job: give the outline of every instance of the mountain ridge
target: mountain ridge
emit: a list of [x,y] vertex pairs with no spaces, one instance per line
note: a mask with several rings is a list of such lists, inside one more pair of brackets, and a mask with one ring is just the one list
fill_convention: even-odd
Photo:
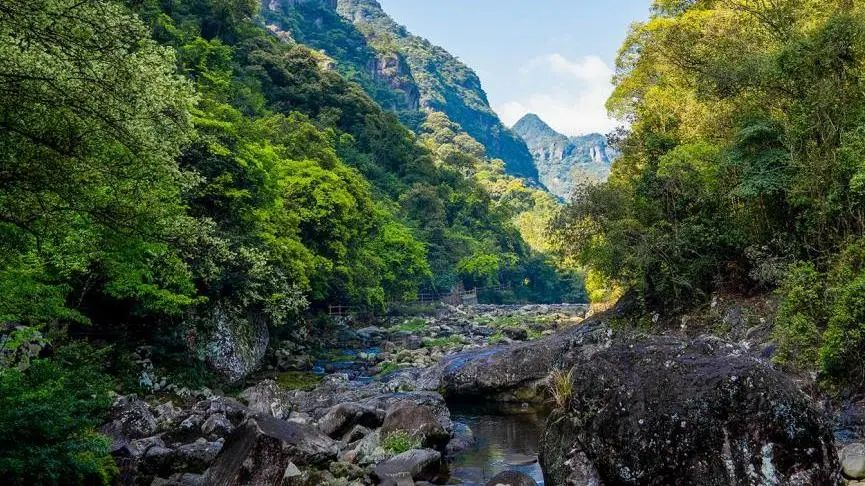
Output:
[[598,133],[594,133],[577,136],[568,136],[558,132],[537,115],[529,112],[513,125],[512,130],[520,136],[528,146],[539,174],[540,182],[551,192],[562,199],[568,199],[577,185],[587,182],[603,181],[608,177],[612,163],[619,154],[609,146],[605,136]]
[[537,182],[538,176],[531,153],[521,138],[502,123],[490,105],[480,79],[475,72],[445,49],[411,33],[387,14],[378,2],[370,0],[264,0],[262,10],[269,29],[287,40],[294,40],[319,50],[334,60],[334,68],[344,76],[356,82],[384,108],[397,114],[402,122],[417,133],[429,113],[442,112],[468,134],[482,144],[491,158],[503,160],[509,174]]

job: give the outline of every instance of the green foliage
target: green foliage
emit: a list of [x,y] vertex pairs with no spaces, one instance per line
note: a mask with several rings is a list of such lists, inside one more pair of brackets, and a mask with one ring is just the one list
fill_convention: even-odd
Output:
[[395,431],[383,438],[381,442],[381,447],[386,451],[392,454],[397,455],[413,449],[417,449],[421,447],[421,442],[419,438],[413,435],[403,431]]
[[421,318],[413,318],[396,326],[396,330],[403,332],[418,332],[424,330],[427,326],[427,321]]
[[865,268],[865,243],[861,239],[848,245],[835,259],[826,272],[820,272],[813,263],[804,263],[793,266],[779,291],[782,298],[775,329],[775,337],[779,344],[778,362],[804,370],[820,369],[833,381],[861,383],[865,378],[861,367],[850,365],[862,359],[865,348]]
[[111,401],[108,393],[111,383],[101,371],[100,359],[102,355],[83,345],[70,345],[60,350],[53,358],[36,360],[24,371],[16,369],[0,369],[0,459],[0,474],[8,484],[110,484],[117,471],[113,458],[108,453],[109,439],[96,433],[94,428],[100,424]]
[[[860,88],[865,43],[862,8],[839,9],[832,3],[807,0],[776,5],[746,1],[741,6],[723,2],[655,2],[651,19],[635,26],[619,52],[615,92],[607,104],[611,112],[629,122],[629,129],[611,135],[622,153],[607,184],[584,187],[556,221],[555,240],[567,257],[590,268],[606,281],[638,289],[647,304],[674,311],[705,301],[708,294],[721,286],[746,291],[772,289],[791,261],[815,261],[819,274],[851,238],[865,233],[861,199],[857,193],[862,151],[861,134],[863,95]],[[812,324],[791,308],[783,317],[784,333],[813,334]],[[811,361],[813,354],[797,357]]]
[[282,372],[277,375],[276,380],[280,387],[287,390],[301,390],[308,391],[313,389],[321,382],[321,376],[306,372]]
[[[191,301],[192,286],[185,267],[168,241],[177,238],[176,229],[185,220],[179,194],[189,181],[174,162],[187,138],[190,125],[187,112],[194,100],[190,84],[174,73],[174,53],[150,40],[143,24],[121,6],[105,0],[42,0],[37,2],[7,1],[0,24],[0,77],[5,87],[0,94],[0,165],[0,288],[19,288],[3,303],[2,318],[33,323],[83,319],[78,310],[67,307],[66,298],[78,280],[91,283],[80,287],[80,293],[97,291],[120,299],[133,298],[140,309],[175,312]],[[17,296],[26,290],[46,298],[38,304]]]
[[818,362],[818,355],[821,339],[821,330],[818,326],[826,323],[826,301],[824,275],[820,274],[812,263],[804,263],[791,268],[787,277],[779,290],[782,300],[776,319],[774,337],[779,346],[776,361],[804,369],[814,368]]

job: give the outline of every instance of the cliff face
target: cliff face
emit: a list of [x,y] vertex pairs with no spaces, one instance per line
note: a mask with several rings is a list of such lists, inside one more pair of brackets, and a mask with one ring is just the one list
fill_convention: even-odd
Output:
[[337,0],[264,0],[263,16],[269,30],[286,42],[295,41],[306,45],[322,53],[329,63],[328,69],[334,69],[348,79],[357,83],[384,108],[400,115],[418,112],[420,105],[420,94],[407,63],[399,53],[392,49],[379,48],[372,45],[356,27],[337,15]]
[[599,134],[592,134],[576,137],[568,137],[555,131],[536,115],[530,113],[517,122],[513,129],[528,145],[539,173],[540,181],[553,193],[565,199],[569,198],[577,184],[589,181],[601,181],[607,179],[613,160],[619,155],[607,145],[606,138]]
[[362,32],[370,44],[380,50],[393,50],[404,58],[418,89],[420,109],[426,112],[442,112],[485,147],[490,157],[504,159],[508,173],[536,180],[538,175],[528,148],[522,140],[504,125],[490,107],[486,94],[476,73],[445,50],[411,33],[388,16],[376,0],[338,0],[338,13]]

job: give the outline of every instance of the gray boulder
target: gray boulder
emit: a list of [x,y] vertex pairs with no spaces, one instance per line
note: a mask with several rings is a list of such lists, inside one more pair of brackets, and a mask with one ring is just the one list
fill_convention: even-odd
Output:
[[689,342],[668,338],[646,338],[620,341],[607,348],[584,347],[573,368],[573,390],[565,408],[550,416],[541,443],[541,460],[547,484],[569,484],[585,465],[581,455],[587,457],[604,484],[686,484],[699,486],[775,484],[813,486],[838,484],[838,460],[833,451],[833,438],[822,415],[789,378],[759,360],[746,356],[742,349],[716,339],[704,338]]
[[333,438],[339,438],[351,431],[356,426],[361,426],[369,428],[376,428],[380,427],[384,419],[385,412],[380,409],[364,405],[357,403],[350,402],[337,405],[331,408],[318,422],[319,429],[325,434]]
[[109,437],[112,442],[110,449],[114,455],[123,456],[130,456],[134,452],[129,449],[131,440],[144,438],[153,435],[157,428],[157,422],[147,403],[133,395],[121,396],[116,399],[109,412],[109,422],[100,427],[100,432]]
[[256,385],[245,390],[241,393],[239,397],[246,402],[249,411],[255,414],[260,414],[269,415],[279,419],[287,419],[291,411],[291,406],[289,400],[288,393],[281,389],[279,385],[273,380],[264,380]]
[[279,420],[269,416],[260,416],[249,420],[229,437],[216,460],[206,473],[204,481],[209,485],[280,484],[288,471],[296,470],[297,466],[312,465],[326,468],[329,463],[336,459],[338,450],[337,443],[311,426]]
[[516,471],[504,471],[495,476],[486,483],[486,486],[538,486],[536,481],[526,474]]
[[209,442],[204,439],[200,439],[196,441],[178,446],[171,458],[172,470],[177,471],[196,473],[203,473],[207,468],[215,459],[219,453],[223,445],[221,442]]
[[425,447],[442,448],[450,438],[450,433],[442,427],[433,411],[428,407],[409,401],[402,401],[394,404],[388,409],[381,428],[381,436],[385,438],[395,433],[401,432],[419,439]]
[[840,451],[840,459],[843,472],[845,476],[851,479],[865,479],[865,444],[859,443],[854,443],[846,446]]
[[239,382],[253,371],[258,368],[265,354],[269,340],[268,324],[263,315],[242,308],[233,304],[221,302],[202,310],[192,319],[197,327],[207,329],[205,345],[206,349],[206,363],[215,372],[231,383]]
[[393,481],[402,478],[409,477],[414,480],[424,480],[435,481],[442,473],[442,458],[440,452],[429,449],[414,449],[398,455],[375,466],[373,473],[380,481],[388,480]]
[[221,413],[215,413],[209,417],[201,426],[201,430],[204,435],[208,437],[215,438],[225,437],[233,431],[233,426],[230,420],[228,420],[226,416]]
[[609,333],[595,322],[584,324],[536,341],[474,350],[450,356],[443,361],[441,367],[441,387],[448,397],[480,398],[514,402],[543,402],[546,398],[546,379],[553,370],[567,367],[569,363],[575,360],[575,356],[583,346],[603,345],[608,341]]

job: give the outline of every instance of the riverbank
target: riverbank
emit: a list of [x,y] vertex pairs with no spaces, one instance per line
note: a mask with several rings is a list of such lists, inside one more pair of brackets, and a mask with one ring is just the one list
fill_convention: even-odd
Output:
[[[694,375],[707,383],[692,391],[690,397],[702,396],[708,404],[716,400],[712,383],[736,384],[739,374],[774,382],[774,390],[789,390],[773,399],[805,417],[794,423],[781,418],[764,425],[768,429],[787,424],[809,432],[815,443],[832,443],[823,435],[820,415],[825,412],[839,412],[835,421],[835,441],[839,446],[860,441],[864,416],[856,407],[839,408],[800,396],[794,381],[765,366],[763,333],[745,332],[748,339],[735,343],[713,338],[654,338],[619,329],[615,312],[585,320],[586,306],[480,306],[469,308],[440,308],[432,312],[383,319],[373,323],[340,321],[333,341],[319,351],[306,355],[277,347],[249,387],[231,397],[204,389],[177,403],[153,397],[147,401],[121,397],[113,410],[113,420],[102,430],[114,439],[113,452],[124,471],[124,482],[134,484],[248,484],[253,476],[262,484],[278,476],[286,484],[483,484],[502,471],[510,471],[522,481],[543,481],[539,457],[544,448],[545,414],[534,411],[550,404],[550,372],[593,360],[608,360],[609,366],[573,379],[588,386],[610,369],[624,368],[628,361],[606,354],[617,347],[639,353],[660,353],[671,363],[682,359],[683,349],[706,363],[707,369],[738,370],[711,376]],[[823,458],[800,464],[827,485],[837,476],[839,468],[833,445]],[[566,461],[581,471],[584,485],[596,480],[595,464],[583,458],[582,464]],[[477,405],[509,403],[507,413]],[[656,385],[628,383],[628,393],[647,393],[639,387]],[[726,406],[745,410],[749,402],[743,400]],[[636,409],[623,414],[634,417],[646,411]],[[746,426],[750,418],[742,417],[735,427]],[[718,434],[732,426],[719,423]],[[262,465],[278,463],[280,471]]]

